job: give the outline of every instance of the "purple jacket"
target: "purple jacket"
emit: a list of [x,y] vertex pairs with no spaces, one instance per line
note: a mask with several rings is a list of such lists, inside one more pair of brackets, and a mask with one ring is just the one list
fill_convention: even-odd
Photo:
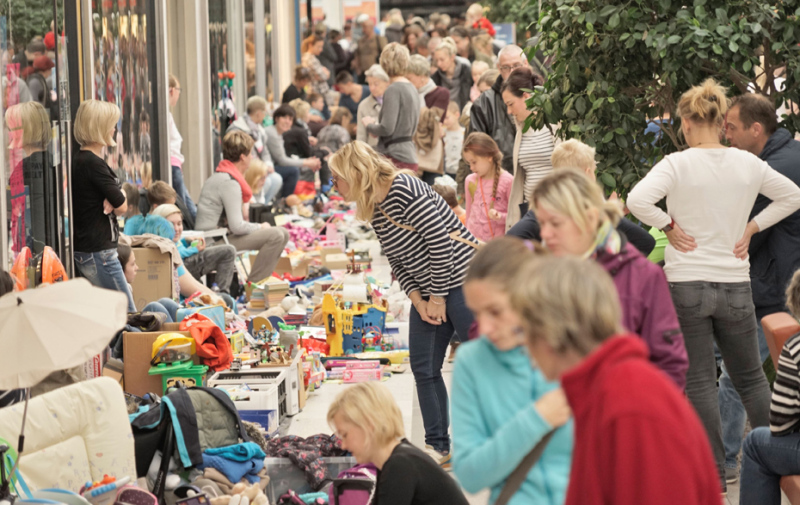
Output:
[[666,278],[661,268],[649,261],[631,243],[625,243],[620,253],[615,255],[601,253],[596,260],[613,278],[620,299],[623,315],[623,325],[627,330],[640,336],[649,348],[651,363],[666,373],[683,391],[686,383],[686,373],[689,365],[683,337]]

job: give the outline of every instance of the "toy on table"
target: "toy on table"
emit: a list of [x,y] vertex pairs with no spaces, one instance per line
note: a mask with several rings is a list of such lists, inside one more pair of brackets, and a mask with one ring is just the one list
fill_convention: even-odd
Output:
[[195,365],[193,359],[196,349],[194,339],[175,333],[166,333],[158,337],[153,345],[151,367],[147,374],[152,375],[160,375],[162,379],[162,391],[165,395],[170,388],[179,386],[188,387],[203,386],[208,367],[204,365]]
[[324,366],[322,365],[319,352],[310,352],[305,358],[303,363],[304,381],[305,386],[311,391],[313,391],[321,386],[326,377],[326,372]]
[[362,340],[362,352],[379,352],[394,350],[393,340],[390,336],[382,334],[381,329],[373,326],[364,328]]
[[80,493],[86,500],[96,504],[104,503],[109,500],[115,498],[112,493],[131,482],[131,478],[126,476],[119,479],[105,474],[102,480],[94,483],[87,481],[85,485],[81,488]]
[[[333,284],[331,288],[323,297],[322,306],[323,318],[331,357],[335,357],[362,352],[364,343],[362,339],[370,332],[383,334],[385,330],[386,313],[388,306],[385,300],[381,300],[379,304],[374,302],[374,295],[368,283],[364,281],[363,275],[348,275],[341,284]],[[343,288],[341,292],[331,293],[339,287]]]

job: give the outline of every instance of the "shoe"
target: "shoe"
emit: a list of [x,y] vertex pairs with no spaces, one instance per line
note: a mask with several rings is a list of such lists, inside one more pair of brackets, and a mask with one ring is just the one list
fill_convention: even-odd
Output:
[[738,472],[737,468],[725,467],[725,480],[727,484],[732,484],[738,482]]
[[424,452],[430,456],[440,467],[446,471],[451,469],[451,453],[443,453],[434,449],[431,445],[426,445]]
[[460,344],[460,342],[452,342],[450,345],[450,351],[448,361],[449,363],[453,363],[455,359],[456,354],[456,350]]

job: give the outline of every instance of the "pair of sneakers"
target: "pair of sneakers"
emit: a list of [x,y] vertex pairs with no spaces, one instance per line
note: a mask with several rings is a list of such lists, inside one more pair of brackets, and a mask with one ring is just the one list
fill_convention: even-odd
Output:
[[451,459],[451,455],[448,451],[447,453],[438,451],[431,446],[426,444],[424,451],[427,454],[443,469],[447,471],[451,470],[452,466]]

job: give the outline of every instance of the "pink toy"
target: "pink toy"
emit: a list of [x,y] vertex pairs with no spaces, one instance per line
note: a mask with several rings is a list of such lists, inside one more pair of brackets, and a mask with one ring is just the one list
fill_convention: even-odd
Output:
[[349,360],[345,362],[345,367],[347,370],[368,369],[380,369],[380,361],[374,360],[357,361],[353,360]]
[[371,381],[380,381],[382,376],[381,369],[345,369],[343,376],[344,383],[355,383]]

